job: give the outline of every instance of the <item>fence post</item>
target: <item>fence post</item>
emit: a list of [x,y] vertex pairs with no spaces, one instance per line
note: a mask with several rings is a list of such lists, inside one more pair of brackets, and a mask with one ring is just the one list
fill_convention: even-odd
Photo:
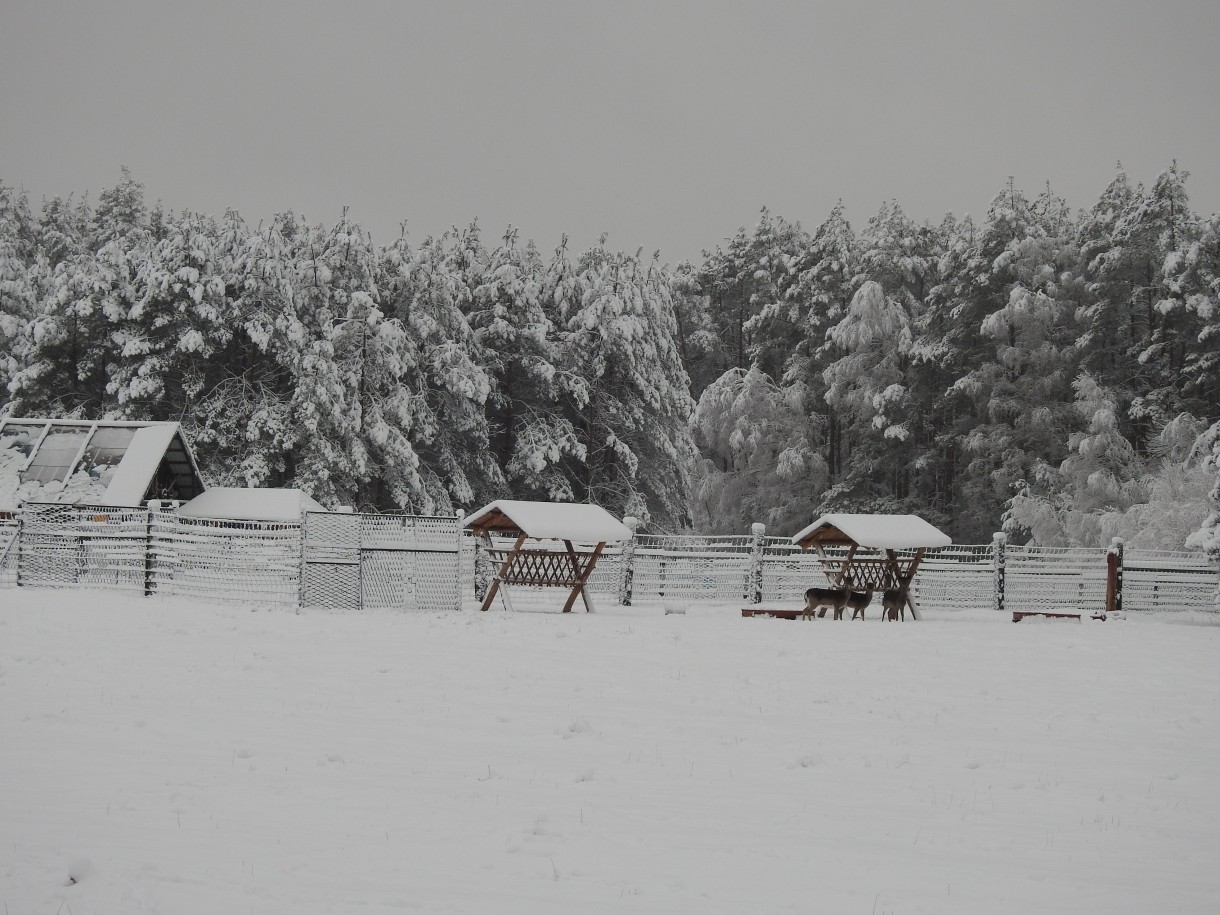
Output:
[[636,533],[640,525],[639,518],[628,516],[623,518],[623,522],[631,532],[631,536],[624,541],[621,547],[621,573],[619,589],[619,602],[621,606],[631,606],[633,593],[633,576],[634,556],[636,545]]
[[1124,545],[1121,538],[1115,537],[1107,553],[1107,577],[1105,611],[1106,615],[1121,613],[1122,609],[1122,589]]
[[1004,612],[1005,608],[1006,544],[1006,535],[1002,532],[993,533],[994,600],[995,607],[998,612]]
[[15,512],[17,523],[16,539],[13,546],[16,550],[16,583],[17,587],[23,586],[22,577],[22,565],[24,524],[25,512],[23,505]]
[[751,549],[749,573],[749,592],[748,597],[753,604],[760,604],[762,600],[764,540],[765,525],[761,523],[754,523],[751,527]]
[[462,586],[464,558],[463,531],[463,523],[466,513],[458,507],[455,511],[455,539],[457,549],[455,567],[456,580],[455,585],[455,611],[461,611],[463,603]]
[[154,571],[153,515],[158,508],[160,503],[156,500],[151,500],[146,505],[144,580],[144,596],[151,596],[155,590],[153,581]]
[[486,552],[485,548],[484,537],[475,537],[474,570],[474,591],[477,601],[483,601],[489,589],[493,574],[491,561]]

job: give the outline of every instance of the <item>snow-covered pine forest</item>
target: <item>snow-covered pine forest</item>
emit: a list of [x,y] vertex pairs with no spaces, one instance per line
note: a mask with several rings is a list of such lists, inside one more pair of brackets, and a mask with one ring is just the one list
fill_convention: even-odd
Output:
[[855,228],[840,204],[812,231],[767,210],[695,264],[615,251],[603,240],[585,251],[538,247],[511,228],[491,238],[478,225],[375,243],[349,213],[322,225],[288,212],[252,225],[232,210],[220,217],[164,209],[129,172],[96,197],[53,197],[37,207],[15,186],[0,181],[0,410],[13,414],[182,421],[209,482],[233,485],[299,485],[325,504],[444,513],[502,497],[589,500],[644,519],[650,529],[741,533],[754,520],[788,533],[823,511],[915,511],[963,542],[985,542],[1001,522],[1011,535],[1047,544],[1100,545],[1119,535],[1138,547],[1219,549],[1220,455],[1220,215],[1203,216],[1190,209],[1186,172],[1175,164],[1145,186],[1118,172],[1094,205],[1078,212],[1048,189],[1032,197],[1008,179],[980,219],[948,215],[938,224],[918,223],[893,201]]

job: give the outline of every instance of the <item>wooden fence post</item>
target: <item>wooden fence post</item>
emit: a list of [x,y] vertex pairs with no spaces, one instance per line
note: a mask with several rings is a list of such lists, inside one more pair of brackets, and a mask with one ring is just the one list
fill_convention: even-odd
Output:
[[1115,537],[1107,553],[1107,574],[1105,612],[1108,615],[1122,613],[1122,589],[1124,545],[1122,539]]
[[632,535],[622,543],[620,550],[621,573],[619,587],[619,602],[623,607],[632,605],[634,556],[636,545],[636,533],[640,525],[639,518],[628,516],[623,518],[623,522],[630,530]]
[[754,523],[751,527],[751,549],[749,573],[749,590],[748,599],[755,604],[762,604],[764,543],[765,525],[761,523]]
[[993,541],[994,601],[996,610],[1002,613],[1005,609],[1006,541],[1006,535],[1002,532],[993,533]]

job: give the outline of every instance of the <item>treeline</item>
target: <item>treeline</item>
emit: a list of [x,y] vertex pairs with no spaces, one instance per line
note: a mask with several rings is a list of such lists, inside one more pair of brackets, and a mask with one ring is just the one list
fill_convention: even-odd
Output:
[[675,337],[672,277],[657,261],[610,251],[601,243],[575,257],[563,244],[548,258],[509,231],[494,245],[485,244],[476,225],[412,243],[405,236],[380,247],[346,217],[330,227],[309,224],[289,212],[253,228],[232,211],[220,218],[147,206],[139,183],[124,171],[122,180],[96,201],[52,198],[34,215],[25,196],[0,184],[0,389],[11,414],[182,421],[207,479],[218,484],[302,487],[326,504],[432,512],[471,508],[500,497],[593,501],[669,528],[685,524],[693,451],[688,423],[692,404]]
[[948,216],[940,225],[916,224],[895,202],[886,205],[856,234],[838,206],[812,234],[764,210],[758,223],[709,254],[689,279],[698,294],[685,300],[685,360],[698,396],[696,438],[707,464],[692,502],[702,521],[768,519],[784,530],[799,528],[813,504],[822,510],[918,512],[965,542],[986,542],[1002,522],[1012,534],[1050,544],[1108,543],[1111,536],[1138,538],[1142,545],[1177,549],[1208,515],[1208,490],[1215,478],[1204,465],[1216,444],[1220,404],[1220,217],[1201,218],[1189,207],[1185,172],[1174,165],[1147,187],[1132,184],[1121,169],[1090,211],[1074,212],[1049,189],[1031,200],[1009,179],[980,222]]
[[985,541],[998,526],[1045,543],[1104,543],[1119,535],[1148,546],[1220,546],[1207,512],[1220,426],[1220,221],[1193,213],[1185,190],[1187,173],[1174,165],[1145,188],[1119,172],[1090,211],[1075,212],[1048,189],[1031,200],[1010,179],[980,221],[948,216],[938,225],[916,222],[891,202],[855,232],[839,206],[812,232],[767,211],[701,260],[675,268],[599,245],[575,255],[563,244],[546,256],[510,232],[485,243],[477,226],[377,247],[346,215],[334,226],[311,225],[290,213],[251,227],[232,211],[220,219],[146,205],[141,185],[128,174],[96,201],[51,198],[35,213],[24,195],[0,183],[0,408],[21,415],[172,419],[184,422],[211,481],[301,486],[329,503],[443,512],[501,497],[589,500],[647,518],[653,529],[740,531],[757,519],[786,534],[825,511],[917,512],[964,541]]

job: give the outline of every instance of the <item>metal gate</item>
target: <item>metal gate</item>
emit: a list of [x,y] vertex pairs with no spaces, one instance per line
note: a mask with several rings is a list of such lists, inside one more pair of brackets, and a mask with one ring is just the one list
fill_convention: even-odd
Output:
[[437,610],[460,609],[461,529],[456,517],[309,512],[305,522],[302,606],[352,610],[375,608]]

